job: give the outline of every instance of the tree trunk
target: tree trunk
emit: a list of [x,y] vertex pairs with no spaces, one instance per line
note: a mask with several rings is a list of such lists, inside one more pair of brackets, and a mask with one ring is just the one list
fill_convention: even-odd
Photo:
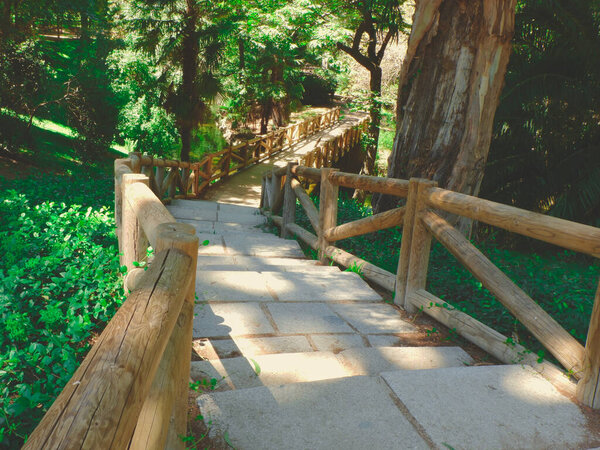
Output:
[[[516,0],[422,0],[417,2],[405,60],[400,74],[397,110],[397,128],[393,151],[389,160],[388,177],[404,178],[421,177],[436,180],[441,187],[471,195],[478,194],[489,149],[494,115],[498,103],[511,48]],[[375,210],[379,212],[395,206],[397,199],[381,195],[376,201]]]
[[380,131],[381,113],[381,98],[382,70],[380,66],[375,66],[370,72],[370,102],[369,109],[370,121],[368,131],[369,136],[369,141],[366,147],[366,153],[361,171],[362,174],[371,175],[375,174],[375,162],[376,158]]
[[198,68],[199,45],[196,33],[198,14],[194,4],[188,0],[188,8],[186,12],[186,19],[184,24],[183,39],[182,68],[182,90],[181,95],[178,100],[183,103],[182,107],[176,105],[176,118],[181,138],[182,147],[180,157],[181,161],[189,161],[191,149],[191,136],[192,130],[196,127],[199,122],[201,113],[201,102],[196,81]]

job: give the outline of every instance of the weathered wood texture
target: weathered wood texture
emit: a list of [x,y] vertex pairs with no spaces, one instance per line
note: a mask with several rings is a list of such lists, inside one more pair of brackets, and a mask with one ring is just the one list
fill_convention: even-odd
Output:
[[413,307],[408,300],[410,292],[425,288],[431,241],[430,234],[417,219],[418,215],[422,212],[425,207],[422,197],[425,191],[435,185],[432,181],[412,178],[409,182],[408,199],[406,207],[400,253],[396,278],[396,288],[394,302],[411,313],[415,312]]
[[405,207],[391,210],[378,214],[334,227],[324,231],[324,236],[328,241],[333,242],[351,237],[365,234],[401,225],[405,214]]
[[[190,269],[195,276],[187,293],[179,316],[171,334],[154,379],[139,416],[130,449],[167,448],[183,448],[182,442],[177,435],[186,435],[188,382],[192,349],[192,335],[196,264],[198,251],[198,239],[193,226],[181,223],[166,223],[158,226],[156,248],[157,252],[175,249],[184,253],[193,260]],[[175,441],[171,436],[171,442],[165,447],[170,426],[174,429]]]
[[126,187],[125,192],[125,199],[133,210],[141,225],[152,247],[156,247],[158,236],[157,232],[158,226],[164,223],[169,223],[176,222],[175,218],[172,216],[162,203],[147,186],[141,183],[134,183]]
[[429,206],[473,219],[517,233],[576,251],[600,257],[600,229],[593,227],[553,217],[524,210],[514,207],[442,189],[437,188],[430,190],[425,200]]
[[320,183],[321,177],[321,170],[319,169],[311,168],[303,166],[295,166],[293,170],[293,174],[297,176],[306,178],[310,179],[314,181],[319,181]]
[[330,174],[330,181],[339,186],[349,187],[361,190],[388,194],[402,197],[406,197],[408,194],[409,181],[400,179],[379,177],[363,175],[352,174],[340,172]]
[[323,234],[324,230],[335,227],[337,223],[338,197],[338,186],[333,185],[329,180],[329,174],[338,169],[324,168],[321,171],[320,202],[319,209],[319,232],[318,236],[319,256],[320,261],[326,263],[327,259],[323,251],[330,243]]
[[122,257],[122,265],[126,266],[128,270],[135,269],[133,263],[141,261],[145,258],[148,242],[139,219],[127,196],[128,189],[135,183],[148,187],[148,179],[145,175],[139,174],[123,174],[121,182],[121,188],[122,194],[126,198],[121,201],[122,211],[122,223],[121,244],[123,256]]
[[297,199],[298,199],[304,210],[313,228],[318,235],[319,232],[319,212],[314,204],[304,189],[298,181],[297,179],[291,178],[291,187],[293,190]]
[[109,323],[82,363],[25,444],[24,449],[92,448],[96,449],[127,448],[133,434],[137,419],[178,316],[194,276],[190,268],[193,262],[189,256],[177,250],[170,250],[157,253],[141,288],[130,295]]
[[424,312],[449,328],[454,330],[463,337],[499,360],[507,364],[528,364],[562,391],[571,395],[575,395],[575,383],[569,380],[565,373],[554,365],[546,361],[539,363],[537,355],[533,354],[517,343],[512,343],[503,335],[468,315],[456,309],[450,304],[424,290],[419,290],[409,294],[409,300],[415,308]]
[[567,369],[576,373],[581,373],[584,354],[584,347],[580,344],[551,317],[533,300],[517,286],[499,269],[466,239],[462,234],[443,219],[432,212],[427,212],[421,215],[421,219],[429,231],[514,315]]
[[600,283],[599,285],[596,294],[593,308],[587,337],[583,367],[582,377],[577,386],[577,398],[585,404],[595,409],[600,409]]
[[[494,114],[499,100],[511,48],[511,41],[514,30],[515,0],[424,0],[417,2],[407,49],[407,55],[402,65],[399,82],[396,135],[387,177],[403,178],[420,177],[434,180],[445,188],[472,195],[478,194],[490,144]],[[380,211],[393,206],[394,199],[388,197],[383,203],[390,202]]]
[[285,183],[284,186],[283,209],[282,214],[283,224],[280,231],[280,235],[283,239],[288,237],[288,231],[286,227],[287,223],[295,223],[296,201],[296,197],[294,191],[291,186],[292,178],[291,168],[297,163],[293,162],[289,162],[287,166]]

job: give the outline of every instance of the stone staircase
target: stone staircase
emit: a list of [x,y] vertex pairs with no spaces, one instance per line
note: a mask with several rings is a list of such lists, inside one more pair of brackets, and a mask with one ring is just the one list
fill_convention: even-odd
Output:
[[590,448],[600,444],[596,432],[581,409],[528,366],[473,366],[473,359],[460,347],[403,347],[403,337],[420,332],[396,307],[387,303],[356,274],[307,260],[295,240],[284,240],[263,231],[266,220],[256,208],[203,201],[175,200],[169,209],[178,220],[194,225],[200,238],[196,291],[198,298],[194,328],[194,350],[203,360],[192,362],[191,378],[195,381],[212,380],[213,388],[198,396],[198,405],[211,434],[238,449],[278,449],[533,448]]

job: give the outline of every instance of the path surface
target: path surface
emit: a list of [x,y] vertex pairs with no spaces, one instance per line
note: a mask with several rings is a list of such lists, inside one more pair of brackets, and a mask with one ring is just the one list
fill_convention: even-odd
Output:
[[203,199],[213,201],[258,207],[260,203],[260,197],[261,183],[263,174],[273,167],[285,167],[288,162],[300,158],[316,148],[320,143],[330,140],[342,134],[347,129],[356,125],[365,117],[365,113],[349,113],[345,112],[342,119],[334,127],[321,131],[275,155],[270,159],[242,171],[216,186],[208,189]]
[[199,249],[196,291],[199,298],[194,323],[194,349],[203,360],[191,363],[193,380],[213,380],[217,387],[198,396],[198,404],[211,436],[240,449],[366,449],[449,448],[459,449],[506,448],[589,448],[600,444],[587,428],[586,418],[578,407],[533,370],[523,366],[473,366],[470,356],[458,347],[402,347],[402,338],[416,332],[414,325],[404,320],[397,308],[386,303],[357,275],[305,259],[296,241],[281,239],[260,229],[266,221],[256,208],[212,202],[175,200],[169,209],[177,219],[194,225],[204,245]]

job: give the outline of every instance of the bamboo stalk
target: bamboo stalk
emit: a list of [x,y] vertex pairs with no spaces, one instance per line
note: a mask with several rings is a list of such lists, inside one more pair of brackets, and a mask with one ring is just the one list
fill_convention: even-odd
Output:
[[533,300],[517,286],[498,268],[466,239],[462,234],[443,219],[432,212],[427,212],[420,217],[428,230],[502,303],[557,359],[568,370],[577,373],[581,372],[584,355],[584,347],[566,331]]

